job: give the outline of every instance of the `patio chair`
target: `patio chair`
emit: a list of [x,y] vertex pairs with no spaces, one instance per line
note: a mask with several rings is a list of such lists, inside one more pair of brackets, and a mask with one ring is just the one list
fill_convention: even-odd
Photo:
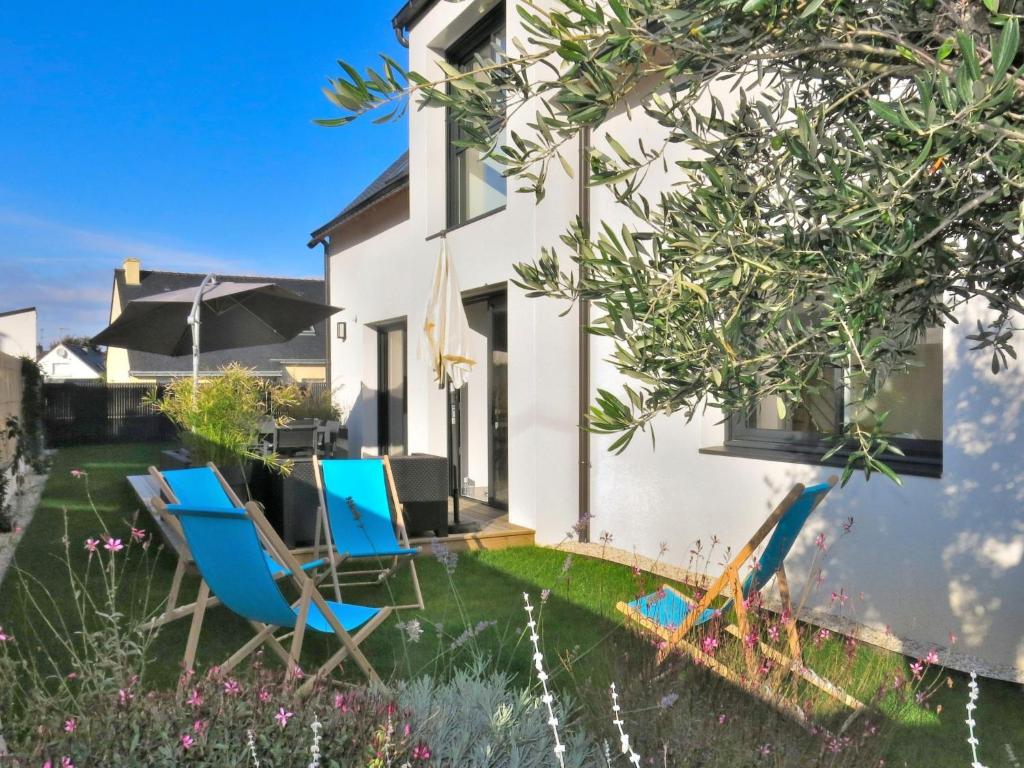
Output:
[[[149,474],[160,489],[166,504],[184,504],[209,508],[226,509],[241,508],[243,503],[212,462],[204,466],[177,470],[166,470],[162,472],[153,466],[149,466]],[[183,578],[189,564],[192,560],[179,520],[173,515],[158,513],[165,523],[177,533],[184,545],[178,552],[178,559],[164,611],[157,617],[143,625],[142,629],[150,629],[193,614],[197,606],[196,602],[180,606],[177,605]],[[274,578],[279,579],[289,575],[289,570],[268,552],[264,551],[268,566]],[[327,565],[327,559],[315,559],[302,565],[302,569],[308,572]],[[220,602],[213,598],[208,606]]]
[[[414,560],[420,549],[410,547],[402,506],[399,501],[388,457],[381,458],[316,460],[315,476],[320,496],[320,513],[322,520],[317,522],[318,534],[313,557],[320,557],[321,546],[326,545],[328,559],[330,563],[336,598],[340,599],[340,586],[381,584],[397,571],[402,562],[407,561],[410,568],[416,603],[393,607],[424,609],[424,603]],[[346,578],[355,577],[355,581],[340,582],[337,568],[350,561],[375,562],[378,567],[344,572]]]
[[[725,626],[726,632],[743,641],[748,637],[747,599],[767,586],[773,578],[777,579],[783,609],[790,657],[760,641],[756,644],[761,652],[785,671],[797,675],[854,710],[842,726],[841,734],[864,708],[863,704],[804,665],[784,562],[808,518],[836,483],[836,477],[831,477],[827,482],[805,487],[797,483],[697,602],[669,585],[630,602],[618,602],[617,609],[642,628],[658,636],[663,642],[658,653],[658,662],[662,663],[673,650],[680,649],[726,679],[749,690],[756,696],[806,727],[809,723],[802,709],[766,686],[756,684],[757,672],[753,649],[744,642],[746,677],[704,651],[697,642],[692,642],[686,637],[693,629],[734,610],[737,623]],[[753,560],[751,573],[741,581],[740,571],[744,564],[753,559],[755,551],[767,537],[767,543],[759,559]],[[714,602],[724,596],[727,600],[716,608]]]
[[[250,501],[244,508],[210,508],[181,504],[167,505],[158,498],[153,504],[165,514],[172,514],[178,519],[203,579],[183,660],[185,674],[193,671],[200,627],[212,593],[228,608],[248,621],[256,634],[219,667],[227,672],[265,643],[284,662],[289,672],[296,672],[306,630],[336,635],[342,647],[311,675],[296,692],[300,697],[308,694],[318,679],[328,674],[350,655],[371,683],[381,684],[380,678],[358,647],[390,614],[391,607],[376,608],[325,600],[308,574],[304,571],[257,506]],[[286,599],[269,566],[267,551],[283,566],[301,594],[293,605]],[[291,638],[290,647],[286,651],[281,642]]]

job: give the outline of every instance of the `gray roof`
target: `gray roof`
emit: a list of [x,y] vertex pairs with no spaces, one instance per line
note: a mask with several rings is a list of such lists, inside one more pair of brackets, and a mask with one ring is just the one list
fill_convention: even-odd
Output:
[[63,346],[74,354],[97,373],[101,375],[105,372],[105,353],[94,347],[88,347],[80,345],[64,343]]
[[330,231],[372,206],[375,202],[408,185],[409,171],[409,154],[407,150],[375,179],[351,202],[334,218],[313,232],[308,246],[313,247],[324,240]]
[[0,318],[24,313],[33,312],[37,311],[35,307],[28,307],[1,312],[0,313]]
[[[282,373],[285,362],[300,362],[313,365],[326,365],[327,320],[314,325],[314,334],[300,335],[288,342],[202,353],[200,357],[200,373],[213,372],[230,363],[235,362],[264,374],[272,375]],[[139,286],[126,285],[123,268],[114,269],[114,278],[122,308],[131,299],[191,287],[198,287],[205,274],[141,270]],[[128,349],[129,367],[133,375],[185,374],[191,372],[192,361],[190,356],[174,357]],[[325,284],[323,280],[279,277],[218,275],[221,281],[249,283],[274,283],[303,297],[320,302],[325,300]]]

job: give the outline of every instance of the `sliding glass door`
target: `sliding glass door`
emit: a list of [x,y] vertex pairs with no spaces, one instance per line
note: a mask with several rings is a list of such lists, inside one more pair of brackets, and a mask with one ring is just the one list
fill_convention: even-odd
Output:
[[457,460],[458,484],[461,495],[499,508],[508,508],[508,401],[507,300],[505,292],[466,302],[465,308],[470,328],[470,356],[477,361],[467,383],[454,394],[451,408],[454,418],[453,430],[454,454]]

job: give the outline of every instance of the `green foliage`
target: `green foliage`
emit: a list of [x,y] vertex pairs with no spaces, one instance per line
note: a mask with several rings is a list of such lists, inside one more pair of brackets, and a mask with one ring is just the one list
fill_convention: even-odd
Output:
[[275,415],[292,419],[307,419],[314,418],[324,421],[341,421],[342,413],[334,402],[333,391],[325,388],[315,393],[311,392],[300,393],[298,400],[293,404],[288,404],[275,411]]
[[178,378],[168,386],[162,399],[154,395],[148,400],[159,412],[165,414],[179,428],[180,436],[195,464],[210,462],[224,466],[240,464],[250,460],[260,461],[283,472],[290,471],[290,463],[273,454],[267,454],[257,449],[261,424],[272,412],[298,404],[298,389],[294,386],[283,387],[271,385],[261,379],[251,370],[234,363],[222,368],[219,376],[202,379],[195,388],[191,378]]
[[[954,322],[957,309],[972,299],[988,307],[989,317],[975,339],[999,372],[1016,356],[1014,319],[1024,307],[1024,82],[1019,25],[1024,2],[789,0],[699,0],[560,0],[551,11],[524,0],[515,4],[528,41],[512,40],[515,53],[499,63],[482,60],[468,73],[365,75],[349,66],[328,95],[353,118],[413,94],[423,106],[443,106],[465,126],[471,143],[491,153],[526,190],[542,197],[549,167],[586,130],[598,139],[590,155],[589,182],[612,193],[628,226],[601,225],[593,235],[573,225],[562,239],[574,266],[566,269],[554,248],[517,267],[518,284],[532,295],[592,301],[598,311],[590,331],[615,341],[611,363],[630,380],[621,397],[604,391],[590,413],[593,430],[622,435],[611,447],[620,451],[659,414],[693,415],[706,404],[739,414],[776,395],[782,412],[823,391],[824,370],[837,368],[862,414],[890,376],[907,369],[913,348],[927,328]],[[880,413],[863,424],[847,423],[834,448],[848,452],[847,480],[855,467],[896,477],[884,463],[893,450]],[[632,146],[600,130],[629,103],[657,126]],[[659,165],[670,175],[651,198],[644,180]],[[495,146],[507,124],[508,145]]]
[[43,443],[43,374],[37,363],[24,356],[21,360],[21,373],[23,390],[21,407],[20,430],[16,457],[23,459],[37,472],[42,471],[44,462]]

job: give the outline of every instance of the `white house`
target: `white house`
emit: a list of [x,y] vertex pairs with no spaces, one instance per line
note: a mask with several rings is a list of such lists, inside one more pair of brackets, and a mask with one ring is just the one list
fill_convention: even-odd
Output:
[[104,353],[95,348],[60,342],[52,348],[39,359],[38,363],[46,381],[89,380],[102,380],[105,374],[104,361]]
[[37,355],[38,334],[37,329],[37,311],[33,306],[4,312],[0,312],[0,353],[7,354],[16,357],[27,357],[34,360]]
[[[838,470],[819,464],[820,449],[792,440],[816,428],[799,412],[780,423],[773,403],[748,420],[725,420],[713,410],[689,423],[677,416],[657,422],[657,446],[638,438],[622,456],[605,451],[611,439],[581,432],[579,415],[599,387],[616,390],[623,382],[604,360],[610,348],[606,340],[581,334],[579,310],[551,300],[528,299],[511,284],[513,263],[532,259],[582,212],[593,221],[621,225],[623,210],[602,190],[588,190],[563,174],[553,173],[542,205],[513,192],[496,169],[473,152],[452,146],[443,110],[410,110],[408,150],[334,219],[313,233],[310,245],[324,245],[329,303],[346,308],[331,336],[331,385],[346,401],[350,448],[446,454],[449,439],[447,398],[416,353],[441,234],[448,239],[475,339],[477,365],[457,407],[455,437],[463,493],[508,510],[510,522],[534,529],[538,544],[557,544],[577,521],[588,516],[592,541],[606,531],[614,538],[608,556],[658,558],[686,568],[694,542],[719,537],[721,549],[740,547],[793,483],[822,480]],[[1024,682],[1024,368],[991,375],[986,358],[967,351],[976,308],[967,307],[959,325],[934,330],[919,348],[920,370],[890,385],[894,421],[907,436],[908,460],[899,467],[905,483],[858,477],[834,492],[810,522],[790,557],[792,581],[807,581],[819,533],[830,543],[821,583],[808,592],[816,621],[838,623],[832,591],[853,596],[843,609],[847,623],[874,642],[909,652],[938,646],[949,665]],[[408,42],[410,70],[434,72],[443,57],[457,66],[521,33],[513,0],[468,0],[459,3],[409,0],[395,16],[395,30]],[[607,131],[626,141],[658,131],[638,113],[612,117]],[[652,173],[651,186],[669,182]]]

